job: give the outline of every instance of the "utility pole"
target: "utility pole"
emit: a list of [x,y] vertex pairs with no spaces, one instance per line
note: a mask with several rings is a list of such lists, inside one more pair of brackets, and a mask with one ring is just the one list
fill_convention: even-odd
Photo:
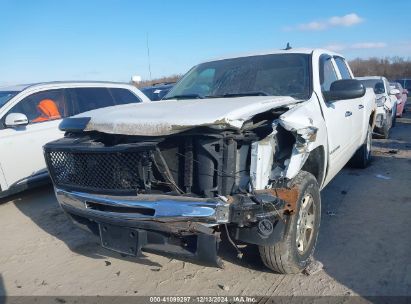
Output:
[[150,57],[149,40],[148,31],[146,34],[146,42],[147,50],[148,62],[149,76],[151,82],[152,79],[151,68]]

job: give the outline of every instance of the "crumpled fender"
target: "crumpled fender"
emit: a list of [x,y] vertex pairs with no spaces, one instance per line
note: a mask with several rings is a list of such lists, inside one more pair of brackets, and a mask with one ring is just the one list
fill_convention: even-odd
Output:
[[327,135],[326,126],[322,116],[320,106],[315,98],[312,98],[308,101],[297,105],[279,117],[278,122],[282,127],[293,134],[296,139],[290,159],[286,161],[285,177],[289,179],[295,177],[304,165],[309,155],[309,153],[320,145],[327,146]]

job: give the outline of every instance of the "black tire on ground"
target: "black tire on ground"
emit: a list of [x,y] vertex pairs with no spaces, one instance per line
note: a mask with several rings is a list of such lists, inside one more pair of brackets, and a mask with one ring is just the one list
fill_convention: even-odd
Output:
[[365,139],[365,141],[350,160],[350,164],[352,167],[361,168],[365,168],[369,165],[371,161],[372,139],[372,129],[370,125],[368,128],[367,135]]
[[396,111],[392,121],[392,127],[395,127],[396,123],[397,115]]
[[381,130],[382,130],[382,136],[384,139],[388,139],[389,138],[390,128],[388,124],[386,123]]
[[[299,193],[296,209],[292,214],[286,216],[286,222],[285,232],[282,241],[270,246],[259,246],[259,250],[262,261],[269,268],[279,273],[286,274],[291,274],[298,273],[305,269],[311,262],[316,243],[320,225],[321,213],[321,201],[319,187],[316,178],[311,174],[302,170],[294,179],[291,184],[298,187]],[[302,237],[297,240],[297,236],[304,236],[305,244]],[[307,228],[307,223],[311,228]]]

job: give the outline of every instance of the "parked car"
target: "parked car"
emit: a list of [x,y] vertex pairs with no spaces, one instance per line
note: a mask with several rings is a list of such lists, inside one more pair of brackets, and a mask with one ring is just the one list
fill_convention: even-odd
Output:
[[149,86],[140,88],[141,91],[152,101],[156,101],[160,100],[171,90],[174,85],[174,83],[162,83],[158,84],[154,84],[153,86]]
[[396,89],[400,92],[399,93],[395,95],[397,99],[397,105],[396,116],[398,117],[402,117],[402,115],[405,111],[405,105],[407,101],[408,97],[408,91],[404,89],[403,88],[400,83],[396,82],[391,82],[390,84],[390,88],[392,89]]
[[190,70],[161,101],[108,109],[100,109],[65,119],[60,127],[67,132],[65,138],[47,144],[44,149],[47,163],[61,207],[79,224],[100,236],[103,247],[129,255],[138,255],[143,250],[157,250],[200,259],[222,266],[217,253],[221,232],[226,231],[231,244],[240,252],[237,243],[259,245],[261,258],[267,267],[281,273],[297,273],[306,267],[312,259],[320,225],[321,207],[320,192],[350,159],[357,167],[366,167],[370,160],[372,130],[376,111],[374,92],[355,79],[344,57],[334,52],[314,49],[300,50],[295,49],[269,53],[227,58],[203,63]]
[[136,103],[149,100],[140,91],[131,85],[101,82],[51,82],[0,88],[0,198],[43,182],[49,180],[44,160],[42,146],[48,142],[63,137],[64,133],[57,128],[62,119],[73,115],[99,108],[129,103]]
[[377,134],[381,135],[385,138],[388,138],[391,127],[395,126],[396,118],[397,103],[397,99],[396,95],[400,92],[396,89],[391,89],[388,81],[385,77],[377,76],[368,76],[364,77],[358,77],[357,79],[361,81],[368,88],[373,89],[376,95],[377,112],[375,128],[374,130]]
[[401,79],[398,79],[394,81],[400,83],[402,87],[406,90],[406,91],[407,96],[411,90],[411,78],[405,78]]

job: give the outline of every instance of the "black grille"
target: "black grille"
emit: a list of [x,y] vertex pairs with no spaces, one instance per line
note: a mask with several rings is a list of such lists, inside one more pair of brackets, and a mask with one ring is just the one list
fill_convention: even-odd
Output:
[[134,151],[112,152],[94,153],[82,152],[60,151],[46,151],[46,157],[50,173],[53,180],[56,185],[64,188],[81,189],[85,189],[97,192],[133,192],[144,187],[144,177],[145,171],[143,167],[148,165],[150,156],[148,151]]

